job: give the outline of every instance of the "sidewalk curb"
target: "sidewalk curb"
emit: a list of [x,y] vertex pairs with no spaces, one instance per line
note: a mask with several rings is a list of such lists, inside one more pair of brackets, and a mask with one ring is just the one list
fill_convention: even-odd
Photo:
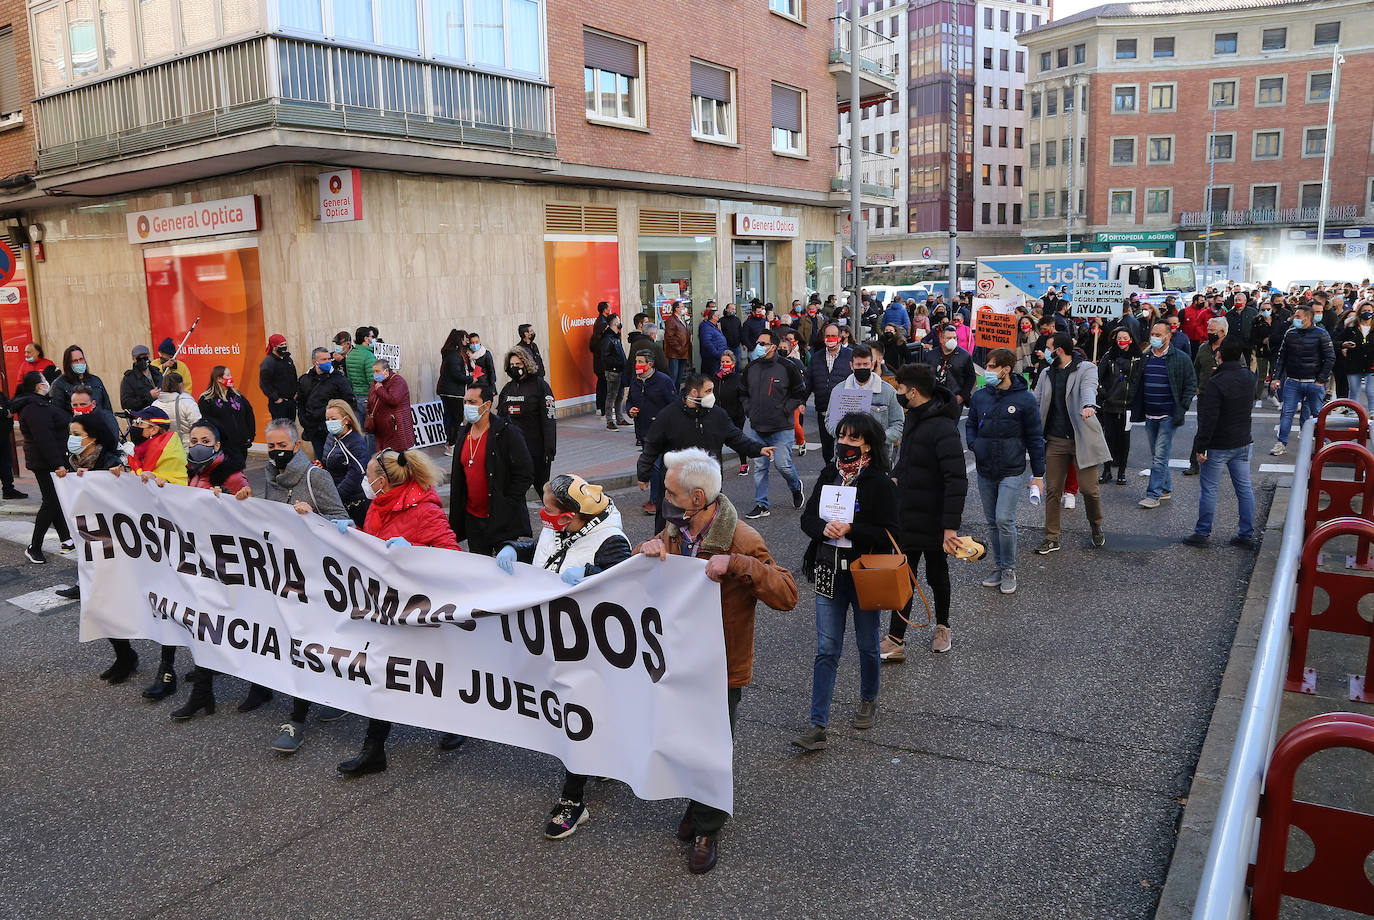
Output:
[[1175,845],[1154,920],[1187,920],[1191,918],[1233,748],[1237,734],[1278,557],[1291,489],[1289,485],[1278,485],[1264,527],[1265,537],[1253,568],[1231,650],[1175,840]]

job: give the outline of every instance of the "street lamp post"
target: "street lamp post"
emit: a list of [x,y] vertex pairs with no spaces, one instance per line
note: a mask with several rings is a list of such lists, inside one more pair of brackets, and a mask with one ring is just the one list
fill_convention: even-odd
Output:
[[958,79],[960,58],[959,13],[959,0],[951,0],[949,75],[950,84],[949,95],[949,147],[947,164],[949,197],[948,202],[949,241],[948,258],[948,276],[949,280],[948,299],[951,309],[958,291],[957,266],[958,162],[958,120],[959,116]]
[[1324,139],[1324,159],[1317,232],[1316,249],[1318,256],[1322,255],[1325,243],[1324,237],[1326,217],[1329,204],[1329,175],[1333,145],[1334,111],[1340,84],[1340,68],[1345,63],[1337,45],[1333,50],[1332,69],[1332,78],[1328,102],[1328,111]]
[[850,121],[849,144],[850,173],[849,178],[850,204],[850,247],[854,253],[854,294],[856,306],[865,256],[865,237],[861,223],[863,216],[861,208],[861,172],[860,155],[861,149],[860,124],[861,62],[860,58],[861,28],[859,19],[858,0],[849,0],[849,16],[850,100],[849,115]]
[[1215,182],[1215,162],[1217,125],[1219,102],[1215,90],[1212,98],[1213,116],[1212,131],[1208,141],[1209,153],[1209,181],[1204,200],[1206,208],[1206,225],[1204,249],[1204,270],[1210,276],[1210,252],[1212,233],[1213,212],[1214,208],[1213,201]]

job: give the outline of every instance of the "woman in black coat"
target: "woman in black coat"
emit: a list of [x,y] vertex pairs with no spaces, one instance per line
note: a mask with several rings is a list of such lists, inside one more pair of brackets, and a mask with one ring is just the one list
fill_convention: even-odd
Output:
[[[737,366],[734,353],[728,350],[721,355],[719,371],[715,374],[715,386],[716,404],[725,411],[737,428],[744,431],[746,416],[741,393],[742,375]],[[740,476],[750,475],[750,468],[746,458],[740,456]]]
[[[862,554],[894,552],[897,503],[896,489],[888,474],[884,430],[872,414],[866,412],[846,414],[836,425],[835,458],[822,472],[801,515],[801,528],[810,539],[803,563],[803,574],[815,584],[817,639],[810,713],[810,729],[792,742],[808,752],[829,746],[826,732],[847,617],[852,608],[855,638],[860,660],[860,703],[852,727],[865,730],[873,725],[880,680],[880,610],[861,608],[849,566]],[[855,489],[850,523],[821,516],[821,492],[828,485]],[[835,541],[846,539],[851,545],[842,548]]]
[[[893,469],[899,495],[899,542],[914,572],[920,558],[924,556],[926,576],[934,596],[936,627],[931,651],[946,652],[951,646],[949,619],[951,592],[947,554],[958,550],[957,530],[960,523],[968,486],[965,456],[957,424],[961,408],[949,389],[936,385],[930,366],[922,364],[905,364],[897,374],[897,397],[907,408],[898,456]],[[895,610],[880,654],[886,660],[904,661],[903,645],[907,621]]]
[[1133,385],[1139,366],[1145,358],[1127,329],[1118,329],[1108,351],[1098,361],[1100,417],[1112,459],[1112,463],[1105,463],[1098,482],[1107,483],[1112,479],[1111,467],[1116,465],[1116,484],[1125,484],[1130,445],[1130,433],[1127,423],[1134,395]]
[[247,453],[255,438],[256,426],[253,408],[247,397],[233,387],[233,379],[226,366],[218,365],[213,368],[209,384],[197,402],[203,418],[213,422],[221,435],[221,445],[226,458],[242,468],[246,464]]
[[63,552],[71,552],[75,547],[55,491],[53,472],[67,467],[70,414],[50,399],[50,385],[39,371],[30,371],[23,377],[18,394],[11,404],[12,409],[19,418],[27,468],[34,473],[41,495],[41,505],[35,520],[31,541],[24,554],[30,563],[41,564],[47,562],[41,548],[49,527],[56,527]]
[[465,330],[452,329],[440,350],[440,366],[436,390],[443,412],[447,436],[446,455],[452,455],[460,424],[464,394],[471,377],[466,358],[468,334]]

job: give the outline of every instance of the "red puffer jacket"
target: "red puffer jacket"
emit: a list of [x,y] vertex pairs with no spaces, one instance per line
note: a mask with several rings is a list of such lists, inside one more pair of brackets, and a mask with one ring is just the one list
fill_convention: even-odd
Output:
[[433,488],[421,489],[412,482],[390,489],[376,496],[369,509],[364,524],[364,532],[384,540],[400,536],[415,545],[459,550],[459,546],[444,511],[440,497]]
[[399,374],[392,373],[383,383],[373,383],[368,395],[368,415],[366,428],[376,436],[378,450],[390,448],[398,451],[407,450],[415,446],[415,437],[410,407],[408,384]]

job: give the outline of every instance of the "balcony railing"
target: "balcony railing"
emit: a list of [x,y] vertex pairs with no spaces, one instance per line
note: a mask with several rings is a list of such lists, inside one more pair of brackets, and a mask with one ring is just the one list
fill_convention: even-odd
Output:
[[273,126],[368,134],[546,155],[555,154],[554,88],[539,82],[302,40],[265,36],[188,56],[89,85],[77,87],[36,100],[40,172],[61,169]]
[[[862,151],[860,155],[859,169],[860,177],[860,193],[864,196],[886,198],[894,198],[894,170],[897,162],[894,157],[884,154]],[[837,146],[832,148],[835,153],[836,171],[831,183],[831,191],[847,191],[850,187],[850,163],[849,148],[845,146]]]
[[[1251,209],[1227,211],[1214,211],[1211,215],[1211,227],[1216,228],[1281,224],[1315,224],[1319,221],[1320,207],[1300,207],[1279,209]],[[1328,206],[1326,220],[1335,223],[1357,221],[1361,219],[1361,208],[1357,205]],[[1188,228],[1204,227],[1208,226],[1208,211],[1180,211],[1179,226]]]
[[[895,43],[889,38],[867,27],[861,27],[859,58],[861,71],[888,81],[895,81],[897,77],[897,55]],[[849,17],[840,16],[831,18],[834,34],[834,41],[829,59],[831,63],[841,63],[852,66]]]

